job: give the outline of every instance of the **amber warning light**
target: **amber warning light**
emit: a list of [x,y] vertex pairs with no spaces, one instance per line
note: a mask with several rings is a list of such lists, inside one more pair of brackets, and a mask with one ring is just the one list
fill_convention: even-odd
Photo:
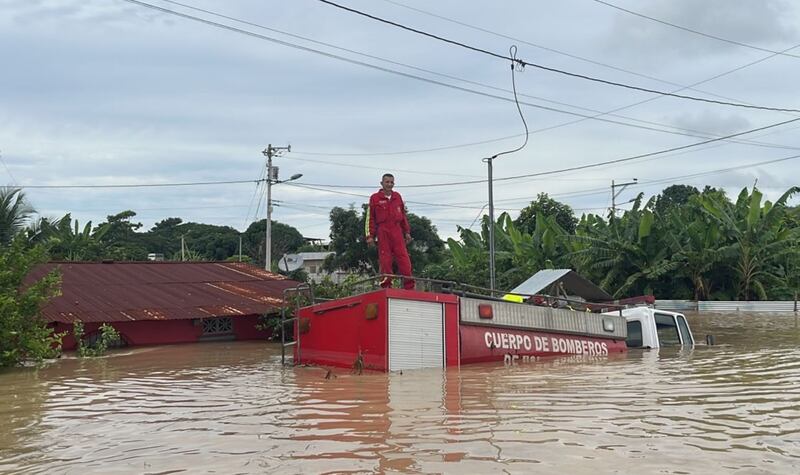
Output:
[[480,304],[478,307],[479,318],[484,319],[492,319],[493,317],[493,309],[491,305],[489,304]]

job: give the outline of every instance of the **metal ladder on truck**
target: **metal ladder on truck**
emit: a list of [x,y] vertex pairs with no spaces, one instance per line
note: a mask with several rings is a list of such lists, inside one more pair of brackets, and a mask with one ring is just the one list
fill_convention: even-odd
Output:
[[[281,308],[281,359],[282,365],[286,365],[286,352],[287,348],[296,347],[296,354],[298,358],[292,358],[295,365],[299,359],[300,353],[300,331],[294,331],[297,327],[299,319],[296,312],[303,306],[314,304],[314,295],[313,288],[307,284],[302,284],[296,287],[285,289],[283,292],[283,304]],[[291,324],[290,325],[294,339],[287,341],[287,324]]]

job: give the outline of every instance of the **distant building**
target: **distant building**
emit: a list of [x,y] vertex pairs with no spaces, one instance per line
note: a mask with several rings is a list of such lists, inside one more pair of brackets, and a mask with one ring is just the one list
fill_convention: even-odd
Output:
[[324,263],[328,256],[334,255],[334,252],[302,252],[294,254],[285,254],[278,263],[279,269],[286,272],[290,272],[301,269],[307,273],[310,280],[318,283],[326,276],[330,277],[334,282],[340,282],[347,273],[340,271],[328,272],[324,270]]
[[[221,340],[265,339],[271,334],[256,327],[262,315],[280,312],[284,289],[296,287],[299,283],[249,264],[220,262],[114,262],[108,263],[65,262],[40,265],[27,278],[37,280],[56,267],[62,274],[61,296],[52,299],[43,310],[43,316],[57,332],[70,331],[75,320],[83,321],[87,339],[94,338],[99,326],[105,322],[118,329],[126,345],[146,345]],[[64,349],[73,349],[77,343],[69,335],[64,341]]]

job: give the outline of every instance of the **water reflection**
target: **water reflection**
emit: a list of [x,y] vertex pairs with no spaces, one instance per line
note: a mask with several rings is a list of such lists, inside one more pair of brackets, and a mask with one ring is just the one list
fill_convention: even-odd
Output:
[[326,380],[325,369],[309,367],[281,368],[277,346],[259,343],[219,343],[136,349],[115,357],[93,360],[65,359],[37,371],[15,370],[0,374],[0,473],[331,473],[348,472],[577,473],[800,473],[800,335],[794,317],[736,316],[690,316],[697,337],[713,332],[720,346],[633,352],[612,358],[569,357],[507,367],[498,364],[470,365],[457,370],[355,375],[343,372]]

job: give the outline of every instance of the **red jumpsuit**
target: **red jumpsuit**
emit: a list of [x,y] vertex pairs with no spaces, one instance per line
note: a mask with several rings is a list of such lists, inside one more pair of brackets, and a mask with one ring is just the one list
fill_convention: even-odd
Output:
[[[388,198],[382,189],[370,196],[369,207],[367,211],[365,229],[367,237],[377,238],[380,273],[385,274],[394,274],[392,264],[394,260],[397,264],[399,275],[412,276],[411,262],[405,244],[405,234],[410,234],[410,227],[405,212],[405,206],[401,195],[394,191]],[[403,285],[405,289],[414,289],[415,284],[414,279],[403,279]],[[387,278],[381,283],[381,287],[391,287],[391,279]]]

